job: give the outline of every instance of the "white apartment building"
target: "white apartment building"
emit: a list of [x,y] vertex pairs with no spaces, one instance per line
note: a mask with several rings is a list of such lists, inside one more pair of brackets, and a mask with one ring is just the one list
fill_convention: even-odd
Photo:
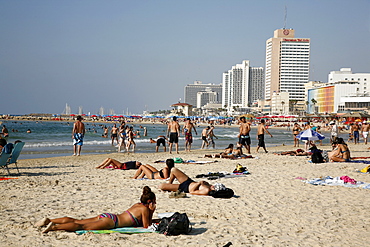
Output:
[[274,92],[289,92],[289,100],[294,100],[303,101],[305,98],[305,85],[309,80],[310,50],[310,38],[295,38],[295,30],[291,29],[279,29],[274,31],[274,37],[267,40],[266,43],[266,55],[265,78],[265,99],[270,100]]
[[[340,71],[331,71],[328,76],[328,84],[332,84],[340,82],[358,82],[359,84],[358,92],[355,93],[359,96],[362,95],[368,95],[370,92],[370,73],[353,73],[351,68],[341,68]],[[357,95],[353,95],[351,96],[355,96]]]
[[243,60],[241,64],[237,64],[227,71],[223,73],[222,84],[222,106],[230,109],[236,107],[242,108],[246,108],[252,104],[253,102],[263,98],[264,78],[264,71],[262,67],[250,67],[250,62],[247,60]]
[[197,103],[196,107],[199,108],[201,108],[209,103],[212,104],[216,104],[219,102],[218,97],[218,93],[211,91],[212,90],[208,88],[204,91],[198,92],[197,95]]

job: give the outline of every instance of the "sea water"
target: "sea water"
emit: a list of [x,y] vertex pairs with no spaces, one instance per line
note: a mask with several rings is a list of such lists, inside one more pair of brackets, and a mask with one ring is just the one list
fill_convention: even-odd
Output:
[[[17,140],[25,141],[25,145],[21,154],[20,159],[44,158],[49,157],[67,156],[72,155],[73,151],[72,132],[73,122],[25,121],[2,121],[9,131],[8,142],[13,142]],[[109,132],[108,138],[102,138],[104,125],[110,129],[114,123],[97,123],[85,122],[86,132],[82,149],[81,155],[88,154],[100,154],[118,152],[116,141],[115,140],[113,147]],[[134,132],[139,131],[140,137],[134,139],[136,143],[136,148],[135,152],[144,153],[155,152],[156,143],[150,143],[150,138],[156,140],[159,135],[166,135],[167,125],[161,124],[134,124],[128,123],[128,125],[134,127]],[[231,143],[235,145],[238,140],[237,136],[240,129],[236,126],[223,126],[216,125],[214,131],[218,139],[214,139],[216,145],[216,149],[224,149]],[[292,131],[286,128],[269,128],[270,133],[274,136],[272,139],[269,135],[265,135],[266,147],[281,145],[294,145]],[[193,140],[192,149],[200,149],[202,144],[201,133],[206,126],[196,126],[198,135],[193,134]],[[253,152],[258,142],[256,138],[256,128],[252,128],[250,135],[252,151]],[[183,151],[185,146],[185,139],[181,133],[179,140],[179,151]],[[329,143],[329,137],[328,133],[323,133],[327,136],[322,143]],[[144,136],[144,126],[147,131],[147,136]],[[158,151],[163,151],[162,145]],[[123,147],[121,152],[126,152]],[[26,132],[31,129],[31,133]]]

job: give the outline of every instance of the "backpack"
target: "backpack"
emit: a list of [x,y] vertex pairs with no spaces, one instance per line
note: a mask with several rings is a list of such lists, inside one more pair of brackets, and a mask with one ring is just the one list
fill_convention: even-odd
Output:
[[312,163],[324,163],[324,159],[320,151],[316,151],[312,153],[311,157]]
[[185,212],[181,214],[177,212],[172,215],[173,216],[167,217],[163,217],[160,222],[158,226],[158,229],[159,233],[170,236],[174,235],[187,234],[191,231],[190,222],[188,217]]

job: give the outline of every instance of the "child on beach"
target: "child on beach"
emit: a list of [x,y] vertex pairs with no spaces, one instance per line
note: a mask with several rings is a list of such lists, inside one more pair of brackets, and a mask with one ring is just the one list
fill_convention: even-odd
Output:
[[36,227],[48,226],[41,232],[46,233],[50,231],[61,231],[61,230],[73,232],[79,230],[107,230],[120,227],[138,226],[142,226],[146,228],[152,224],[152,217],[156,207],[156,197],[149,187],[145,186],[143,189],[143,194],[141,195],[140,202],[135,204],[127,210],[122,213],[117,215],[109,213],[104,213],[92,218],[80,220],[68,217],[53,219],[45,218],[35,223]]

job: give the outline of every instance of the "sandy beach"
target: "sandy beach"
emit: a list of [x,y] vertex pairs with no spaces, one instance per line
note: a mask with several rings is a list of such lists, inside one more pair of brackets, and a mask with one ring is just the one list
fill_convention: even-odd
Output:
[[[291,145],[269,148],[269,153],[252,154],[259,159],[248,159],[234,160],[203,158],[204,154],[217,154],[218,150],[195,150],[190,153],[181,152],[177,155],[166,153],[120,153],[97,155],[89,155],[23,160],[19,160],[20,175],[14,175],[15,179],[0,181],[2,188],[0,207],[2,214],[0,218],[0,238],[1,246],[185,246],[223,246],[229,242],[234,246],[368,246],[370,241],[370,198],[368,189],[333,186],[316,186],[302,182],[298,177],[310,179],[325,176],[347,176],[370,184],[370,175],[356,172],[368,165],[361,163],[338,163],[316,164],[309,163],[307,157],[281,156],[272,154],[273,151],[295,150]],[[44,234],[32,224],[46,216],[52,218],[67,216],[78,218],[93,217],[105,212],[121,213],[139,200],[144,185],[150,186],[157,195],[157,206],[156,213],[175,212],[187,213],[191,220],[192,230],[189,235],[167,236],[155,233],[133,234],[90,234],[79,235],[69,232],[51,232]],[[161,168],[165,164],[153,161],[179,157],[185,160],[208,161],[218,160],[209,164],[175,164],[193,179],[196,175],[211,172],[232,172],[238,163],[247,167],[251,174],[245,177],[223,178],[213,181],[222,183],[236,192],[232,199],[217,199],[205,196],[190,196],[177,199],[169,198],[169,193],[160,191],[157,187],[163,180],[132,180],[135,170],[94,169],[107,157],[123,161],[137,160]],[[353,157],[370,156],[370,152],[364,144],[356,145],[351,144],[350,148]],[[323,150],[329,150],[330,146],[324,146]],[[16,172],[13,166],[10,173]]]

